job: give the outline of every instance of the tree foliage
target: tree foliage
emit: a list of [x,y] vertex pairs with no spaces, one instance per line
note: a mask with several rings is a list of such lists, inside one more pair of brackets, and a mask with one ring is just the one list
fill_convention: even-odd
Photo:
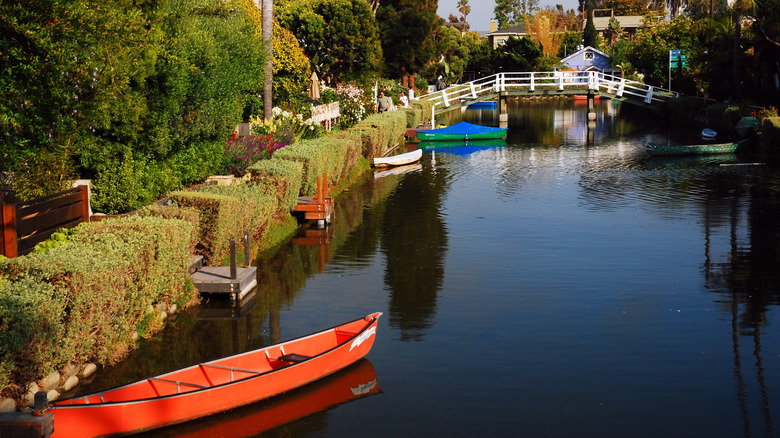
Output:
[[226,138],[240,119],[247,94],[255,93],[262,82],[262,50],[258,50],[255,26],[248,15],[256,8],[251,0],[197,0],[143,1],[120,0],[108,3],[89,0],[43,0],[0,4],[0,53],[3,59],[0,81],[2,163],[21,197],[33,197],[57,190],[56,184],[46,184],[43,178],[66,183],[76,172],[93,179],[95,209],[113,213],[127,210],[160,197],[165,191],[205,177],[217,161]]
[[496,0],[494,10],[495,16],[499,29],[504,29],[521,24],[525,24],[528,17],[539,10],[539,0]]
[[598,36],[597,32],[595,28],[593,17],[593,4],[591,0],[588,3],[586,24],[583,33],[583,42],[584,46],[590,46],[594,48],[598,46]]
[[437,1],[433,0],[388,0],[382,2],[377,12],[377,18],[380,28],[385,61],[390,77],[400,77],[405,81],[407,75],[411,75],[421,70],[439,55],[435,50],[437,37],[444,21],[436,15]]
[[364,79],[375,74],[381,68],[382,52],[377,24],[372,11],[366,0],[282,0],[276,7],[276,17],[284,28],[293,30],[312,66],[329,83]]

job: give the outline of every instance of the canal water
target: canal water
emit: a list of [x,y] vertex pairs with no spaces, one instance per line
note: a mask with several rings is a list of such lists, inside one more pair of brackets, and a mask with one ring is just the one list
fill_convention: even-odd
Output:
[[[780,434],[780,168],[760,158],[729,155],[710,157],[648,157],[643,148],[648,141],[671,141],[679,135],[660,127],[644,110],[606,100],[597,104],[598,119],[589,128],[585,103],[558,99],[510,101],[507,144],[427,147],[421,163],[401,173],[372,175],[337,198],[334,222],[326,230],[304,229],[273,260],[259,263],[259,288],[240,308],[213,301],[179,315],[158,337],[142,344],[127,361],[103,371],[79,392],[92,391],[318,331],[375,311],[384,312],[372,352],[356,366],[313,385],[249,407],[155,432],[147,436],[379,437],[472,436],[591,437],[772,437]],[[462,120],[498,127],[497,110],[454,111],[436,122],[448,124]]]

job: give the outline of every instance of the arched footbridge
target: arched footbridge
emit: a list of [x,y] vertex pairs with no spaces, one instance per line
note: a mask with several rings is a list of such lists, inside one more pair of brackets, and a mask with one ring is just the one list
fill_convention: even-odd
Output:
[[420,99],[431,101],[434,105],[433,109],[434,115],[482,101],[494,100],[498,96],[500,100],[509,96],[550,96],[591,94],[598,95],[651,108],[658,108],[660,103],[677,98],[679,93],[617,76],[595,71],[554,71],[542,72],[500,73],[462,84],[453,85],[441,90],[420,97]]

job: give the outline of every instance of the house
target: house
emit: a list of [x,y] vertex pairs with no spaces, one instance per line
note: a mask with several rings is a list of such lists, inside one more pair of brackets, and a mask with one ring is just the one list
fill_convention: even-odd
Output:
[[561,60],[562,63],[573,70],[584,71],[595,70],[602,71],[610,68],[611,65],[610,56],[590,46],[582,48]]
[[[633,16],[615,16],[612,9],[593,9],[594,16],[593,21],[595,29],[600,37],[604,37],[604,33],[608,29],[610,20],[611,18],[615,18],[618,22],[627,39],[631,39],[635,35],[637,30],[643,23],[644,17],[640,15]],[[600,12],[607,12],[608,14],[596,16]],[[586,24],[586,20],[583,18],[583,29]]]
[[510,37],[515,37],[520,38],[529,34],[525,25],[519,25],[504,29],[498,30],[496,20],[492,18],[491,23],[491,31],[485,36],[488,38],[489,42],[494,49],[505,44]]

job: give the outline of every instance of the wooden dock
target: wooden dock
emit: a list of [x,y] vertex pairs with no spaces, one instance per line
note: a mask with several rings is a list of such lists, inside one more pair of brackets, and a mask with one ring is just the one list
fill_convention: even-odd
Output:
[[302,213],[305,220],[317,220],[331,223],[331,216],[334,210],[333,198],[328,196],[328,187],[327,174],[324,174],[323,177],[317,177],[317,196],[298,197],[297,205],[293,208],[293,212]]
[[[230,266],[209,266],[201,267],[189,275],[199,293],[218,294],[229,294],[234,302],[240,302],[245,296],[257,287],[257,267],[249,266],[251,259],[248,231],[244,231],[244,253],[245,267],[237,267],[236,240],[231,238],[230,245]],[[191,260],[191,264],[198,262]]]

